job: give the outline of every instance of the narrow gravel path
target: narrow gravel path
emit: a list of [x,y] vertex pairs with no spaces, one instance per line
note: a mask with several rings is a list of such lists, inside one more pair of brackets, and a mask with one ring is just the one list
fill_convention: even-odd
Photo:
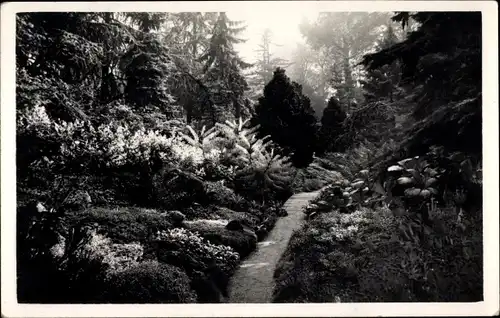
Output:
[[313,199],[319,194],[320,190],[314,192],[294,194],[285,204],[284,207],[288,212],[288,216],[279,218],[273,229],[269,234],[266,239],[258,244],[257,250],[241,263],[240,267],[232,277],[229,287],[229,298],[226,302],[233,303],[267,303],[271,302],[274,285],[273,275],[277,264],[288,245],[291,236],[294,231],[302,226],[304,219],[303,208],[309,201]]

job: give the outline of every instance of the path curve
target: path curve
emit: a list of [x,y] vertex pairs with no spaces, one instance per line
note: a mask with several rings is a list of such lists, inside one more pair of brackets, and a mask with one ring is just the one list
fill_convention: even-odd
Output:
[[241,263],[239,268],[232,277],[229,287],[229,298],[226,302],[233,303],[270,303],[272,299],[272,295],[274,287],[274,280],[273,276],[277,264],[288,245],[290,239],[293,232],[302,226],[305,215],[302,210],[308,203],[311,200],[318,196],[321,190],[313,192],[295,194],[287,200],[283,207],[288,211],[288,216],[279,218],[274,227],[264,241],[258,243],[257,249],[247,258]]

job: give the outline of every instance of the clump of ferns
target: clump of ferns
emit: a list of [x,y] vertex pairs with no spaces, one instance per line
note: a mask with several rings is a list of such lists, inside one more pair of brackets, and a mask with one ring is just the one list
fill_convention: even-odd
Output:
[[286,191],[294,177],[294,171],[288,157],[277,154],[271,142],[266,138],[257,138],[254,133],[250,138],[242,137],[242,144],[236,144],[236,148],[240,151],[240,157],[243,163],[241,167],[236,173],[236,178],[252,187],[264,205],[266,198],[266,194],[282,191]]
[[[222,151],[222,161],[228,163],[235,164],[238,166],[242,166],[246,163],[242,160],[242,156],[245,156],[245,150],[242,150],[242,147],[248,150],[251,150],[253,143],[258,141],[257,134],[257,130],[259,129],[259,125],[252,127],[246,127],[250,119],[243,120],[239,117],[238,121],[234,120],[215,124],[220,133],[216,139],[216,142]],[[265,141],[268,137],[261,140]],[[253,145],[256,147],[260,145]]]
[[183,133],[184,132],[179,132],[180,137],[191,146],[196,148],[201,149],[204,158],[207,158],[209,153],[213,148],[213,143],[216,137],[218,137],[219,133],[215,126],[209,129],[206,129],[206,126],[203,126],[199,134],[189,125],[185,125],[188,130],[189,134]]
[[243,120],[239,117],[238,120],[231,121],[227,120],[223,123],[216,123],[216,127],[220,132],[223,137],[228,141],[233,142],[233,146],[239,140],[244,137],[248,137],[256,134],[257,130],[259,129],[259,125],[252,127],[247,127],[250,119]]

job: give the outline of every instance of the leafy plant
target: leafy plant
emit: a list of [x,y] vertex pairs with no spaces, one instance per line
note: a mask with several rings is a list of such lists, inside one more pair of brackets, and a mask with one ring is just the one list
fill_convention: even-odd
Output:
[[294,172],[288,158],[274,154],[274,149],[268,152],[262,139],[253,140],[248,141],[245,148],[239,145],[236,146],[243,152],[242,160],[246,163],[246,166],[236,172],[235,182],[239,184],[241,189],[247,187],[251,190],[256,193],[263,203],[268,198],[275,192],[285,192],[293,180]]
[[[193,259],[188,262],[196,262],[203,266],[212,262],[214,262],[222,267],[225,272],[232,272],[233,270],[239,262],[239,254],[232,249],[231,247],[223,245],[215,245],[206,240],[196,232],[192,232],[182,228],[175,228],[167,231],[159,231],[154,240],[163,244],[160,248],[164,247],[166,251],[180,251],[183,255],[177,256],[186,259]],[[168,261],[168,257],[167,255],[166,261]]]

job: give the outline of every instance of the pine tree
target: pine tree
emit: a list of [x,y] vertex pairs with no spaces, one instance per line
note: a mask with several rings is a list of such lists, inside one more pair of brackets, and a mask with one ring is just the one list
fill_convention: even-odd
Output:
[[343,131],[343,124],[346,118],[346,114],[339,102],[335,97],[331,97],[328,102],[328,106],[324,109],[322,118],[321,119],[321,127],[319,133],[320,142],[320,146],[321,152],[331,151],[335,152],[339,152],[344,150],[344,148],[341,144],[338,139],[342,135]]
[[482,123],[481,100],[481,14],[473,12],[428,12],[406,13],[395,14],[393,20],[405,23],[411,18],[421,25],[413,31],[409,32],[405,40],[373,54],[367,54],[361,62],[370,70],[375,70],[399,60],[402,67],[402,82],[412,87],[413,100],[417,102],[413,112],[414,119],[418,120],[406,134],[404,144],[409,156],[420,153],[433,144],[442,145],[450,149],[481,154],[481,127]]
[[325,99],[315,91],[313,87],[306,83],[304,83],[303,85],[302,83],[303,94],[309,98],[310,100],[311,107],[314,111],[315,115],[318,119],[320,119],[325,109],[326,105]]
[[250,75],[251,79],[249,81],[253,87],[254,92],[253,97],[256,97],[257,94],[261,93],[265,85],[272,79],[274,70],[278,67],[285,68],[290,65],[286,60],[278,57],[273,57],[273,54],[271,52],[271,46],[275,45],[272,41],[272,31],[269,29],[265,29],[262,35],[258,50],[259,56],[257,60],[254,64],[255,69]]
[[283,148],[287,153],[291,155],[292,162],[297,166],[303,166],[310,163],[316,146],[317,124],[317,120],[311,107],[309,99],[302,94],[302,88],[299,84],[290,81],[283,69],[277,68],[272,79],[264,89],[264,95],[260,98],[256,108],[256,113],[253,119],[254,124],[260,124],[260,133],[262,136],[269,135],[274,142]]
[[242,114],[243,94],[248,89],[248,85],[244,77],[241,73],[241,70],[252,66],[242,60],[234,49],[233,45],[245,41],[235,36],[246,28],[239,26],[242,22],[229,20],[225,13],[221,12],[215,24],[208,49],[200,58],[204,63],[205,82],[209,83],[211,91],[214,93],[216,104],[222,107],[212,119],[215,123],[221,117],[225,117],[223,113],[228,111],[231,104],[234,111],[234,117],[238,118],[246,114]]
[[[385,65],[377,69],[369,70],[366,75],[366,79],[360,81],[363,88],[365,100],[369,102],[382,99],[383,98],[388,98],[392,103],[394,100],[394,93],[400,81],[400,69],[398,61],[395,61],[390,64]],[[376,50],[380,51],[394,45],[399,42],[392,25],[388,24],[384,37],[381,42],[377,45]]]
[[130,49],[124,56],[121,62],[121,66],[126,79],[125,94],[125,100],[138,109],[142,111],[153,110],[158,110],[168,115],[169,118],[180,117],[180,109],[174,106],[174,99],[169,90],[168,81],[170,74],[175,70],[175,65],[168,55],[167,50],[160,42],[155,35],[145,35],[144,39],[140,45],[133,45]]

